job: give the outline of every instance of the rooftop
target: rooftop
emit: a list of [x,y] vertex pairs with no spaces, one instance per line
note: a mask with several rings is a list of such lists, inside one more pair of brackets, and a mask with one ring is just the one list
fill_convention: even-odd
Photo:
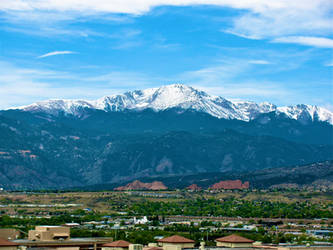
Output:
[[163,248],[161,247],[151,247],[146,250],[163,250]]
[[119,241],[110,242],[112,243],[108,243],[101,245],[104,247],[116,247],[125,248],[130,247],[128,246],[132,243],[122,240],[117,240]]
[[234,234],[227,236],[216,239],[216,241],[220,242],[235,243],[253,243],[254,241],[240,236],[235,234]]
[[112,238],[108,237],[94,237],[90,238],[72,238],[69,240],[64,241],[64,240],[41,241],[38,241],[23,239],[14,240],[14,243],[16,243],[19,245],[28,245],[26,246],[33,245],[77,245],[75,244],[81,245],[94,244],[92,243],[103,244],[112,241]]
[[195,241],[178,235],[175,235],[168,237],[158,240],[158,242],[167,243],[194,243]]

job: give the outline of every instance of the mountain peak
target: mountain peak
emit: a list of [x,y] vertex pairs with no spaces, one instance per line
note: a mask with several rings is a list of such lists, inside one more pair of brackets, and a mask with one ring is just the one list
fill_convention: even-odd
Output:
[[74,115],[80,115],[84,109],[94,109],[103,110],[107,112],[119,112],[127,110],[131,110],[140,111],[146,109],[151,109],[155,111],[161,111],[172,108],[189,109],[206,113],[218,118],[243,120],[244,121],[249,121],[256,118],[259,114],[273,112],[277,114],[283,114],[290,118],[304,122],[317,120],[320,121],[326,121],[333,125],[333,113],[323,108],[315,106],[302,104],[293,106],[280,107],[268,102],[258,103],[246,101],[231,101],[219,96],[212,96],[204,92],[187,85],[177,83],[175,84],[166,85],[156,88],[152,88],[141,90],[128,91],[123,94],[117,95],[106,96],[94,101],[76,100],[51,100],[39,102],[23,107],[18,108],[26,111],[35,112],[43,112],[55,115],[62,113]]

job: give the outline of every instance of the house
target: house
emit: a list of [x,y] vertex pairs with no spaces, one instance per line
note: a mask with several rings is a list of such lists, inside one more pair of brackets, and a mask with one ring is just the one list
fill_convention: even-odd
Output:
[[130,245],[131,245],[131,243],[123,240],[117,240],[119,241],[110,242],[112,243],[107,243],[102,245],[102,250],[128,250]]
[[30,230],[28,234],[28,238],[29,240],[38,241],[43,241],[62,240],[69,240],[70,238],[70,229],[69,227],[55,226],[37,226],[36,225],[35,230]]
[[195,241],[178,235],[174,235],[169,237],[168,237],[158,240],[159,245],[165,250],[177,249],[188,248],[193,248],[194,246]]
[[240,236],[235,234],[233,234],[228,236],[219,238],[215,240],[218,247],[222,247],[239,248],[248,248],[253,246],[253,243],[254,241]]
[[7,240],[2,238],[0,238],[0,250],[17,250],[19,245],[18,244]]
[[163,250],[163,248],[162,247],[152,246],[153,247],[147,247],[143,249],[145,250]]

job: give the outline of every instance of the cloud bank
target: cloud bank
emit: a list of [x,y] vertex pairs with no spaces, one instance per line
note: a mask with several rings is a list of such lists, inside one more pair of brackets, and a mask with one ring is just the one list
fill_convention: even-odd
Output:
[[289,42],[293,37],[293,42],[296,43],[319,47],[318,44],[328,44],[322,39],[333,34],[332,28],[333,18],[333,6],[331,0],[276,0],[272,1],[262,0],[159,0],[97,0],[93,1],[87,0],[4,0],[0,2],[0,10],[6,14],[9,19],[17,21],[18,17],[28,19],[35,21],[42,20],[46,18],[39,19],[37,15],[49,16],[52,21],[56,21],[58,17],[60,21],[69,20],[86,16],[106,18],[108,14],[127,14],[135,16],[146,14],[154,8],[160,6],[190,6],[207,5],[231,8],[239,10],[246,10],[233,18],[229,28],[222,31],[249,39],[271,39],[278,38],[274,42],[285,42],[288,36]]

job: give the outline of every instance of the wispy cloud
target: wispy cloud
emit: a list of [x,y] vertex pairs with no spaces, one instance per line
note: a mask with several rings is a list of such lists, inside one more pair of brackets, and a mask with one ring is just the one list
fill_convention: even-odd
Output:
[[264,60],[250,60],[249,63],[251,64],[266,65],[271,64],[271,62]]
[[215,95],[220,95],[227,98],[237,99],[237,98],[263,101],[268,100],[280,102],[285,100],[275,98],[278,97],[282,97],[285,99],[293,93],[290,92],[278,83],[266,81],[254,81],[250,79],[239,81],[238,77],[245,74],[248,75],[253,69],[257,63],[265,65],[266,61],[254,61],[254,63],[245,59],[228,59],[220,60],[217,65],[206,67],[193,71],[188,71],[181,74],[180,78],[184,82]]
[[75,74],[62,71],[55,71],[42,68],[37,68],[21,67],[5,61],[0,61],[0,109],[27,105],[37,101],[41,101],[47,99],[57,99],[61,98],[70,99],[96,99],[106,95],[110,95],[123,92],[130,89],[135,89],[139,85],[143,87],[150,87],[155,83],[164,83],[163,79],[137,72],[123,71],[113,71],[106,74],[101,74],[94,76],[87,74]]
[[[28,35],[47,37],[57,37],[61,39],[65,39],[65,37],[80,37],[84,38],[93,37],[105,37],[109,35],[107,32],[102,32],[89,28],[81,26],[78,30],[76,24],[83,22],[92,21],[107,23],[124,23],[130,22],[131,18],[123,15],[100,13],[93,13],[69,11],[41,10],[32,9],[28,10],[10,11],[1,11],[1,7],[0,9],[0,20],[7,24],[0,28],[9,32],[22,33]],[[116,34],[112,34],[109,38],[115,38]]]
[[[330,0],[296,0],[292,1],[284,0],[276,0],[272,1],[262,0],[241,0],[237,1],[231,0],[125,0],[121,1],[111,0],[81,1],[83,0],[60,0],[56,1],[52,0],[39,1],[31,0],[4,0],[0,2],[0,10],[5,14],[5,18],[20,23],[25,19],[41,24],[45,21],[48,23],[53,23],[57,21],[66,22],[70,22],[76,19],[93,18],[99,18],[106,20],[109,15],[112,21],[116,22],[124,20],[122,16],[113,16],[119,14],[128,14],[133,17],[145,14],[159,6],[179,6],[202,5],[210,5],[226,7],[241,10],[240,14],[231,18],[231,22],[224,31],[242,37],[252,39],[273,39],[278,37],[293,36],[330,36],[333,32],[331,26],[333,19],[332,13],[333,7]],[[46,16],[46,18],[40,18],[40,14]],[[308,45],[315,44],[308,41]]]
[[235,30],[237,29],[222,29],[221,32],[222,32],[234,35],[240,37],[247,39],[255,40],[259,40],[263,37],[259,36],[252,34],[253,35],[249,34],[239,33],[239,32]]
[[333,48],[333,39],[321,37],[305,36],[289,36],[285,37],[281,37],[273,39],[272,42],[281,43],[291,43],[317,47],[324,48]]
[[40,56],[37,57],[39,58],[43,58],[52,56],[61,55],[72,54],[76,54],[76,52],[70,51],[54,51],[52,52],[51,52],[44,54]]
[[54,24],[47,26],[43,24],[21,25],[7,26],[3,28],[5,30],[10,32],[21,33],[28,35],[30,35],[42,37],[57,37],[61,39],[64,39],[70,37],[80,37],[84,38],[93,37],[104,37],[107,35],[105,34],[88,29],[83,29],[79,30],[71,28],[70,26],[57,23],[58,24]]

